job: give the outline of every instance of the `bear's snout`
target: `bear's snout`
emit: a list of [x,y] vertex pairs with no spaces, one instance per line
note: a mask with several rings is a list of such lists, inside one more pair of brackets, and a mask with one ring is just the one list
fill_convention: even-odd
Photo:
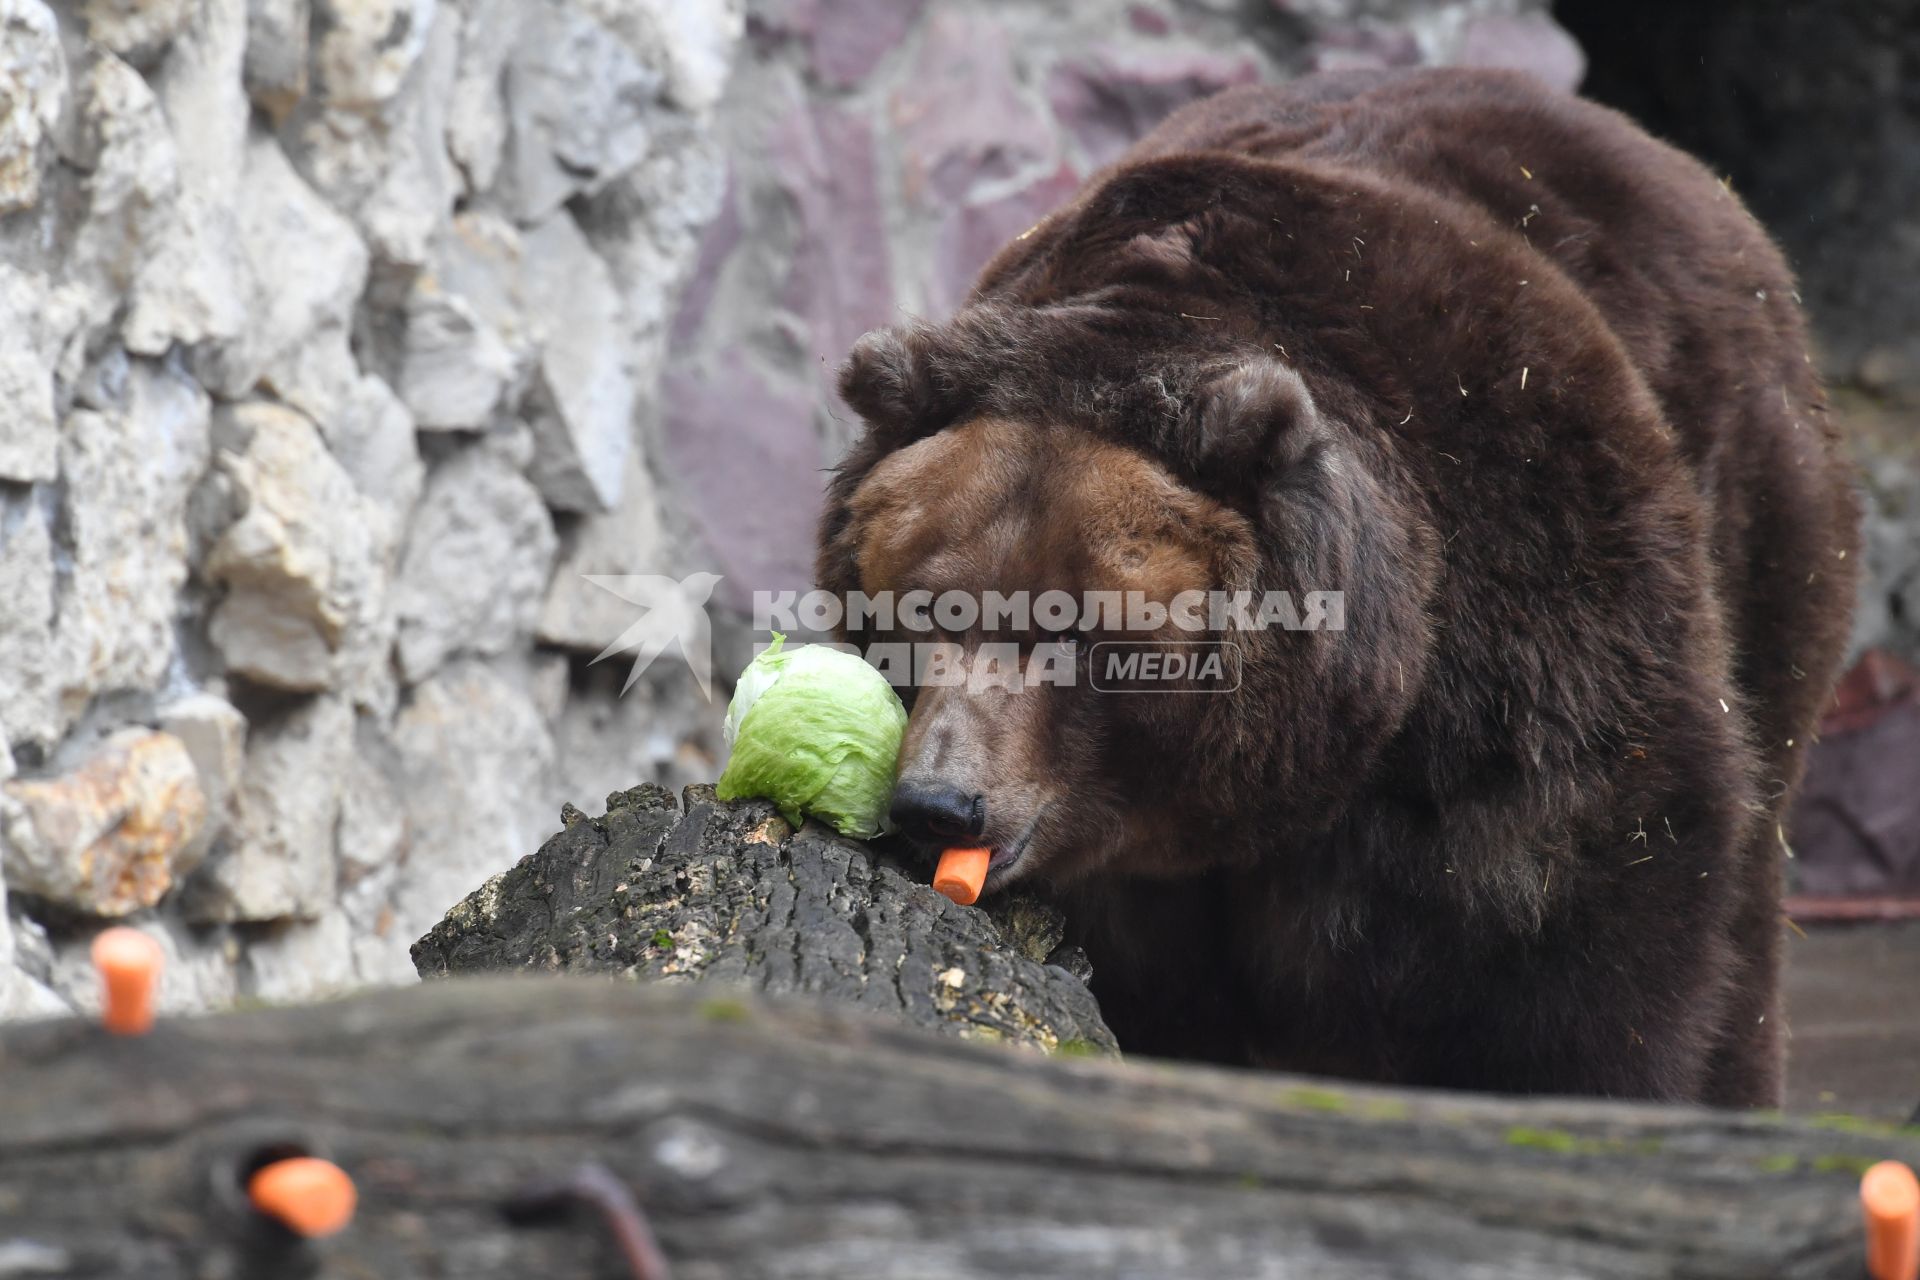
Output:
[[895,788],[890,809],[891,821],[901,833],[914,840],[936,844],[979,836],[985,828],[985,796],[941,780],[902,779]]

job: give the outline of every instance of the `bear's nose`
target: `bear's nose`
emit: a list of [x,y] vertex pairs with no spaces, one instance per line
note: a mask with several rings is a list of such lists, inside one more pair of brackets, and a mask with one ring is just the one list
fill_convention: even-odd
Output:
[[897,828],[910,837],[931,841],[949,840],[980,835],[985,825],[984,797],[938,781],[902,780],[897,785],[892,798],[890,817]]

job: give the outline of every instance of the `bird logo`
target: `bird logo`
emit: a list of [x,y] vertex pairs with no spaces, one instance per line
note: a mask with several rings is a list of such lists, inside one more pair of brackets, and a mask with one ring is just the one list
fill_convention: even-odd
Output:
[[698,571],[679,581],[663,575],[582,575],[589,582],[644,610],[641,617],[592,659],[591,666],[615,654],[634,650],[635,658],[621,692],[623,696],[660,655],[676,644],[703,696],[711,701],[711,629],[705,606],[722,575]]

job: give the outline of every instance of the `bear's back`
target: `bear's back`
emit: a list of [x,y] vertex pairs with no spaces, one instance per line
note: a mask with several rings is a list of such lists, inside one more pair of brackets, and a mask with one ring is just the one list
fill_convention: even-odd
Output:
[[[1664,413],[1716,522],[1710,533],[1720,595],[1734,640],[1738,682],[1751,699],[1771,778],[1797,778],[1785,731],[1815,713],[1825,682],[1807,676],[1831,668],[1844,646],[1857,566],[1858,516],[1845,454],[1808,355],[1806,328],[1792,274],[1779,251],[1728,186],[1690,156],[1655,140],[1615,111],[1563,94],[1522,73],[1446,70],[1353,72],[1230,90],[1175,113],[1114,166],[1115,171],[1155,157],[1213,151],[1357,174],[1391,187],[1411,187],[1485,220],[1574,285],[1599,314]],[[1812,563],[1828,566],[1811,577],[1784,569]]]

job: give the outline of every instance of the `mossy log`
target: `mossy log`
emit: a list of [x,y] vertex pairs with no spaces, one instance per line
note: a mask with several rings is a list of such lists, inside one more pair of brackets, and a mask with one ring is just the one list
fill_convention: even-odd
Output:
[[605,816],[594,819],[569,806],[562,830],[537,851],[469,896],[412,949],[422,976],[531,970],[598,972],[662,981],[718,980],[777,994],[813,994],[968,1038],[1113,1052],[1114,1041],[1085,982],[1085,958],[1062,942],[1064,923],[1057,910],[1020,895],[997,895],[984,910],[958,907],[928,886],[926,870],[907,867],[886,848],[843,838],[816,822],[795,831],[766,802],[721,803],[708,786],[689,787],[680,799],[660,787],[645,786],[610,796]]
[[[14,1025],[0,1033],[0,1275],[195,1279],[623,1276],[607,1229],[590,1214],[547,1227],[516,1224],[501,1210],[526,1183],[595,1163],[638,1198],[679,1280],[945,1280],[1306,1277],[1815,1277],[1856,1280],[1864,1273],[1856,1187],[1860,1168],[1885,1156],[1920,1162],[1920,1136],[1836,1119],[1821,1122],[1637,1105],[1394,1092],[1261,1074],[1076,1057],[959,1041],[837,1006],[718,992],[710,987],[540,978],[445,981],[318,1005],[165,1022],[148,1038],[119,1041],[80,1021]],[[362,1203],[352,1226],[325,1241],[299,1243],[246,1212],[236,1188],[258,1155],[299,1147],[332,1157],[356,1179]]]

